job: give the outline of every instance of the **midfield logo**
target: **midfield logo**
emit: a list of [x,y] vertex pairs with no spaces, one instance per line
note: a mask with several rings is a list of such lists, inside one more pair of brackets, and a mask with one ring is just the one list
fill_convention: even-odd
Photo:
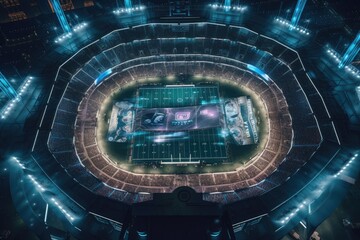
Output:
[[185,121],[190,119],[190,114],[192,113],[188,112],[176,112],[175,115],[175,120],[178,121]]

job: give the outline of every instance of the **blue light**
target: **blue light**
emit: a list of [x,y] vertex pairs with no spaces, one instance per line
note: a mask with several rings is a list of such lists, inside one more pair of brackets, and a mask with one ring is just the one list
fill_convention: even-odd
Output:
[[225,0],[224,6],[226,11],[228,11],[231,7],[231,0]]
[[115,15],[129,14],[130,12],[130,14],[136,12],[143,11],[145,10],[145,6],[139,5],[140,6],[125,8],[119,8],[112,11]]
[[268,81],[266,82],[270,81],[270,77],[262,70],[258,68],[255,66],[248,64],[247,63],[247,67],[250,71],[254,72],[266,81]]
[[65,33],[70,33],[71,31],[71,29],[67,20],[64,13],[63,9],[62,9],[60,4],[58,0],[50,0],[54,10],[60,23],[62,28]]
[[79,24],[78,24],[73,27],[73,32],[66,32],[62,34],[55,39],[55,43],[63,43],[67,40],[72,38],[73,34],[74,33],[78,33],[86,27],[88,26],[88,24],[84,22]]
[[212,232],[210,233],[211,237],[215,238],[220,236],[221,231],[216,231],[218,232]]
[[64,206],[59,202],[55,199],[53,198],[51,198],[52,201],[57,207],[65,216],[68,219],[72,221],[75,219],[71,212],[65,209],[65,206]]
[[124,4],[126,9],[132,9],[132,4],[131,0],[124,0]]
[[274,19],[276,20],[275,21],[283,26],[287,27],[291,30],[294,30],[302,34],[306,35],[310,35],[310,31],[305,28],[293,25],[291,22],[285,19],[283,19],[278,17]]
[[8,98],[12,99],[17,97],[17,93],[16,91],[11,85],[2,73],[0,71],[0,90],[5,93],[8,97]]
[[[295,10],[291,19],[291,25],[295,27],[297,26],[302,13],[304,9],[305,5],[307,1],[308,0],[298,0]],[[293,27],[290,27],[290,29],[293,29]]]
[[111,68],[103,72],[97,77],[95,81],[95,85],[99,84],[101,82],[112,73],[112,69]]
[[341,60],[338,66],[339,68],[343,68],[345,66],[349,65],[354,59],[358,53],[360,49],[360,31],[359,31],[356,37],[352,43],[351,43]]
[[81,30],[88,25],[86,24],[88,23],[82,23],[77,25],[73,28],[74,33],[75,32],[77,32]]
[[147,233],[143,231],[137,231],[139,237],[143,237],[143,238],[147,237]]

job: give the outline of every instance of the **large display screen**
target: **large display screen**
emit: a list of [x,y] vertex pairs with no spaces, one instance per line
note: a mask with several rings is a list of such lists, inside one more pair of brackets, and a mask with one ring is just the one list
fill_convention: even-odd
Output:
[[214,105],[193,106],[189,107],[167,108],[157,108],[137,109],[136,111],[135,130],[152,131],[178,131],[191,130],[220,127],[221,123],[221,119],[223,118],[219,104],[212,104]]
[[126,101],[121,101],[123,102],[117,102],[113,105],[109,125],[107,139],[108,137],[108,141],[119,142],[125,142],[131,139],[132,137],[133,128],[134,114],[135,113],[134,108],[134,104],[131,103]]
[[258,132],[257,128],[256,117],[254,116],[252,102],[250,98],[244,96],[242,97],[229,99],[225,100],[224,104],[226,124],[228,130],[230,134],[234,140],[236,144],[241,145],[245,145],[254,144],[258,142]]

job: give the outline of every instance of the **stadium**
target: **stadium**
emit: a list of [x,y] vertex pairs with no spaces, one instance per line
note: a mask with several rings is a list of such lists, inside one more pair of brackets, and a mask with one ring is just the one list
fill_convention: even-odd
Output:
[[[359,70],[356,65],[360,39],[356,24],[346,48],[336,48],[327,38],[334,29],[351,28],[332,14],[333,9],[324,10],[317,2],[295,1],[291,5],[295,9],[290,21],[281,6],[274,9],[266,3],[170,1],[165,4],[125,1],[123,7],[115,2],[108,5],[97,1],[86,10],[67,10],[80,15],[88,22],[75,24],[69,15],[63,15],[67,5],[56,0],[48,1],[53,13],[53,24],[61,25],[64,32],[52,39],[16,91],[5,75],[13,70],[6,70],[1,64],[2,146],[12,172],[9,176],[11,196],[18,212],[29,227],[40,239],[280,239],[289,234],[293,239],[315,239],[313,232],[339,204],[359,175]],[[313,11],[330,11],[334,27],[329,31],[328,20],[307,26],[300,19],[306,3]],[[260,8],[276,14],[262,15]],[[24,126],[22,132],[16,126]]]

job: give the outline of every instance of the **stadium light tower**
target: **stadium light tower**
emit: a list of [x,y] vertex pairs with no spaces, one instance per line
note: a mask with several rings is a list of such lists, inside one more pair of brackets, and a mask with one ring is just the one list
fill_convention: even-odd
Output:
[[0,72],[0,90],[5,93],[5,94],[8,98],[12,99],[17,97],[17,93],[16,91],[11,85],[4,75]]
[[338,66],[340,68],[342,68],[349,64],[353,61],[360,49],[360,30],[354,40],[347,49],[345,53],[341,59]]
[[225,0],[224,6],[225,8],[225,10],[229,10],[231,6],[231,0]]
[[130,0],[124,0],[125,9],[131,9],[132,7],[132,1]]
[[308,0],[298,0],[296,7],[291,19],[291,23],[290,30],[291,30],[298,25],[299,20],[304,9],[305,5],[307,1]]
[[59,0],[50,0],[52,6],[54,11],[56,14],[59,21],[64,32],[65,33],[70,33],[71,31],[70,25],[69,24],[66,18],[63,10],[59,2]]

